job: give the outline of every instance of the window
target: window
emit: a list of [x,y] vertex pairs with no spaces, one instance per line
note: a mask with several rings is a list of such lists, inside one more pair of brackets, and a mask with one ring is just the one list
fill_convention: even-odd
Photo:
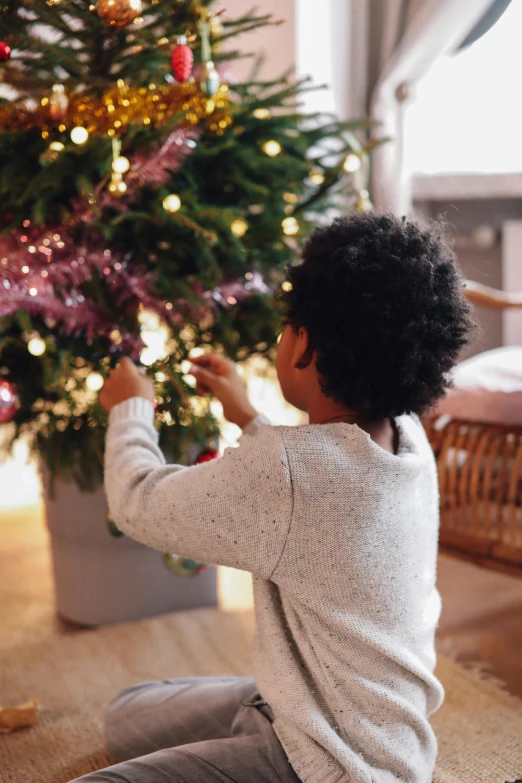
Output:
[[494,27],[474,44],[461,52],[441,58],[417,86],[416,97],[407,110],[405,144],[405,158],[407,170],[411,172],[434,173],[476,172],[493,173],[522,172],[522,92],[520,86],[520,76],[522,72],[522,1],[514,0]]

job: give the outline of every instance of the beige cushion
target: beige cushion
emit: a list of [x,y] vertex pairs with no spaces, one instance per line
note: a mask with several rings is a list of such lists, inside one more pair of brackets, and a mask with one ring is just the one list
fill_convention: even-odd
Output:
[[494,423],[522,424],[522,347],[506,347],[481,353],[460,363],[454,370],[454,388],[450,389],[438,406],[438,413],[461,419]]

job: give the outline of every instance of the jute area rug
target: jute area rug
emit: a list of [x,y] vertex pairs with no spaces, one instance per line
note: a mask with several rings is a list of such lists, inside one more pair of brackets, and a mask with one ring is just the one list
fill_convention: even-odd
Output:
[[[166,616],[136,623],[53,637],[13,646],[0,653],[0,669],[3,680],[0,691],[2,704],[16,704],[33,697],[41,700],[42,710],[39,726],[0,737],[0,783],[65,783],[76,777],[107,765],[110,761],[103,749],[103,713],[105,704],[122,688],[142,680],[191,675],[246,675],[251,673],[250,660],[253,619],[251,612],[200,611]],[[439,757],[434,783],[510,783],[522,777],[522,702],[462,667],[443,654],[439,654],[438,674],[446,689],[446,703],[433,717],[433,726],[439,740]]]

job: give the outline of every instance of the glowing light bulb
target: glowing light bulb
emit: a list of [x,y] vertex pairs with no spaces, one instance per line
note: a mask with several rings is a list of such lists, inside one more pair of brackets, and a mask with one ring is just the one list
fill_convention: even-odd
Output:
[[282,148],[278,141],[273,140],[269,140],[262,145],[262,149],[265,154],[271,157],[274,157],[281,153]]
[[359,156],[353,153],[349,153],[346,157],[343,164],[343,168],[345,172],[350,173],[354,173],[360,168],[361,164],[361,160]]
[[140,359],[141,363],[147,366],[154,364],[157,359],[156,352],[150,348],[146,348],[141,351],[140,355]]
[[248,224],[244,220],[240,219],[235,219],[231,224],[231,231],[235,237],[242,237],[247,232],[248,228]]
[[146,346],[140,354],[140,359],[143,364],[149,366],[157,361],[164,359],[167,355],[166,346],[170,336],[168,327],[160,319],[157,313],[143,308],[139,313],[138,318],[141,325],[141,337]]
[[86,379],[86,385],[89,390],[94,391],[99,391],[103,387],[104,383],[103,376],[99,373],[94,371],[89,374]]
[[299,233],[299,225],[297,220],[293,217],[286,217],[282,222],[282,227],[285,234],[290,236]]
[[29,294],[34,297],[35,295],[36,297],[38,293],[38,289],[35,287],[31,287],[29,290]]
[[87,142],[89,135],[87,129],[81,126],[75,126],[71,131],[70,136],[72,141],[76,144],[81,145]]
[[289,281],[284,281],[282,285],[282,290],[286,292],[287,292],[291,291],[293,287],[291,282]]
[[146,329],[154,331],[155,330],[159,330],[160,326],[160,320],[159,315],[155,312],[141,307],[138,316],[139,323]]
[[45,353],[46,349],[46,344],[44,340],[39,337],[33,337],[29,342],[27,347],[30,354],[34,356],[40,356]]
[[61,142],[57,141],[50,142],[49,149],[58,152],[63,150],[65,145]]
[[164,198],[163,203],[163,208],[167,211],[173,213],[179,210],[181,206],[181,200],[178,195],[174,194],[170,194]]
[[126,173],[130,167],[130,161],[124,156],[118,156],[113,160],[112,167],[114,172],[122,174]]
[[309,178],[313,184],[319,185],[323,183],[325,178],[324,173],[321,169],[316,168],[311,170],[309,174]]
[[253,116],[258,119],[262,120],[269,119],[271,115],[270,116],[270,111],[266,108],[258,108],[253,111]]

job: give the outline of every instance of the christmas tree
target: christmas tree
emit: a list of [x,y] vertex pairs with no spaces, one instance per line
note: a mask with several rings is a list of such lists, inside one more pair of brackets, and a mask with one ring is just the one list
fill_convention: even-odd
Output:
[[237,20],[227,20],[206,0],[97,0],[4,0],[0,12],[0,68],[3,85],[13,91],[0,102],[0,422],[13,421],[13,441],[26,432],[52,474],[75,479],[84,490],[101,482],[105,417],[95,398],[104,376],[124,353],[147,367],[157,386],[157,411],[162,449],[181,461],[188,441],[203,444],[218,431],[208,403],[185,378],[183,364],[192,350],[206,346],[239,360],[273,351],[278,318],[278,290],[299,246],[322,215],[351,201],[358,210],[370,207],[365,187],[369,152],[374,144],[364,120],[342,123],[329,116],[306,116],[299,109],[299,94],[310,85],[286,77],[266,83],[253,77],[248,83],[234,83],[233,60],[241,56],[229,43],[234,36],[279,21],[252,12]]

